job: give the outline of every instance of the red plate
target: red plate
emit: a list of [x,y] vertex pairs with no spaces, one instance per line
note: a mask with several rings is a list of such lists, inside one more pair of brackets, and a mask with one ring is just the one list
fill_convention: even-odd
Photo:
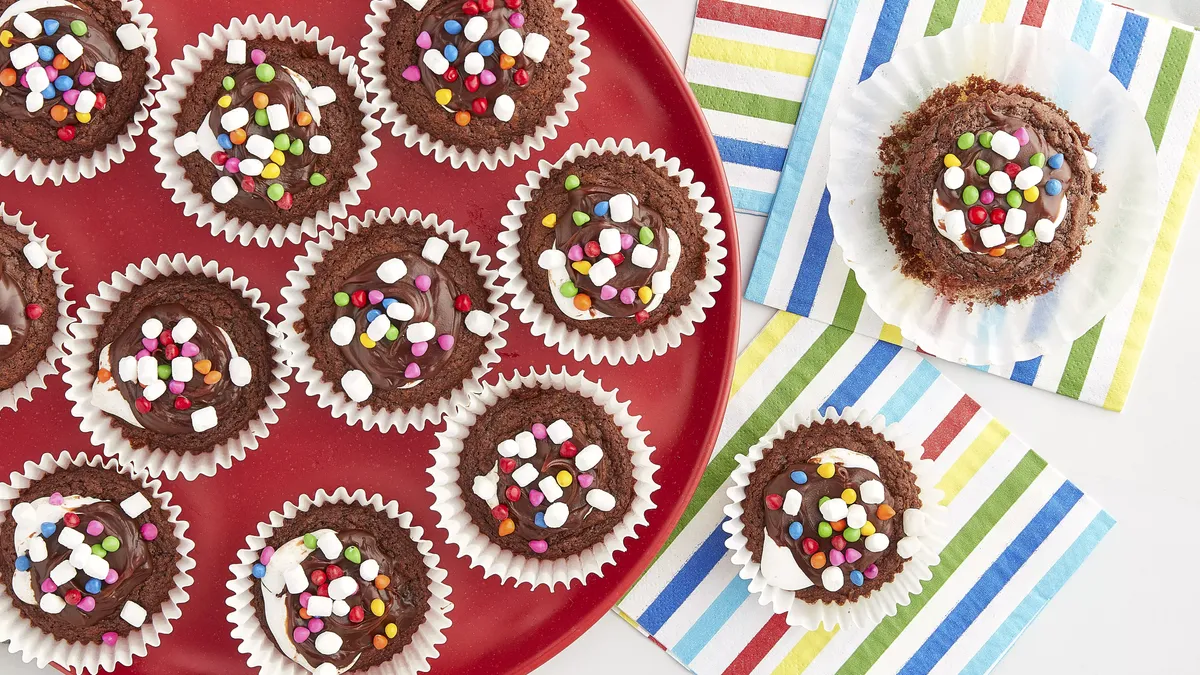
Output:
[[[616,603],[650,563],[691,496],[714,445],[725,407],[734,363],[741,292],[736,234],[727,183],[700,109],[666,49],[630,1],[583,4],[593,69],[569,126],[537,157],[555,160],[573,143],[610,136],[644,140],[681,159],[716,200],[729,253],[717,304],[683,345],[648,363],[617,367],[579,364],[545,347],[511,311],[499,371],[561,365],[619,389],[657,449],[657,507],[626,553],[585,586],[555,593],[503,586],[467,565],[437,527],[428,486],[435,427],[405,434],[366,432],[333,419],[295,385],[269,437],[247,459],[209,479],[164,481],[189,523],[197,566],[183,614],[163,643],[123,672],[164,675],[248,672],[226,620],[228,568],[257,522],[300,494],[344,486],[378,492],[412,511],[448,572],[454,606],[441,657],[433,662],[432,673],[524,673],[567,646]],[[10,212],[20,208],[58,250],[77,304],[115,271],[144,258],[180,251],[216,260],[248,278],[274,307],[299,246],[263,249],[229,244],[196,227],[162,188],[144,134],[125,163],[94,179],[56,188],[0,178],[0,193]],[[495,255],[500,216],[534,161],[493,172],[456,171],[404,146],[384,128],[369,191],[355,214],[392,205],[436,213],[467,229],[489,255]],[[187,3],[186,13],[167,0],[148,0],[163,69],[203,32],[249,10],[282,13],[312,23],[355,52],[366,31],[367,3],[314,0],[305,3],[212,1]],[[59,378],[15,412],[0,414],[0,465],[5,475],[45,452],[88,450],[91,446],[72,415]]]

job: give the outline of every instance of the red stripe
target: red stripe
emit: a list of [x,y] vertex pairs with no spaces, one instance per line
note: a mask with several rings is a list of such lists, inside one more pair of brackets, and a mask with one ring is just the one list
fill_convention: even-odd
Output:
[[1041,27],[1049,2],[1049,0],[1029,0],[1021,20],[1021,24],[1037,27]]
[[735,3],[724,0],[700,0],[696,15],[699,18],[773,31],[793,34],[799,36],[819,39],[822,35],[825,24],[824,19]]
[[980,408],[980,405],[968,396],[964,394],[948,414],[923,443],[924,450],[923,459],[935,460],[959,434]]
[[786,614],[774,614],[732,662],[722,675],[748,675],[763,659],[789,629],[786,619]]

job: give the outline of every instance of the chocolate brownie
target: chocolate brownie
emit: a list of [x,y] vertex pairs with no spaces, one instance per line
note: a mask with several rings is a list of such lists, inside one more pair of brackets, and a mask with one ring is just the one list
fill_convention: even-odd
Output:
[[253,575],[261,581],[252,585],[253,603],[262,630],[273,638],[282,653],[311,671],[328,662],[336,667],[332,672],[360,672],[391,659],[409,645],[429,610],[431,594],[423,557],[407,532],[384,514],[359,505],[327,504],[300,514],[273,531]]
[[107,413],[131,445],[180,453],[202,453],[237,435],[256,419],[270,392],[273,347],[267,325],[240,293],[217,281],[201,275],[182,274],[154,279],[132,289],[111,308],[99,329],[90,358],[90,373],[94,378],[90,402]]
[[53,272],[43,257],[44,249],[32,253],[33,261],[24,250],[30,243],[28,237],[12,227],[0,225],[0,390],[7,389],[24,380],[46,356],[47,351],[52,344],[59,316],[57,290]]
[[355,173],[364,127],[357,96],[337,67],[319,53],[315,43],[273,39],[236,40],[204,62],[175,116],[179,136],[176,141],[185,175],[195,191],[225,214],[253,224],[297,223],[335,204]]
[[883,190],[879,203],[883,224],[902,261],[902,272],[925,283],[950,300],[1002,304],[1048,292],[1079,256],[1103,186],[1093,169],[1096,159],[1089,149],[1090,138],[1061,109],[1035,91],[973,76],[967,82],[951,84],[935,92],[897,125],[881,145]]
[[[393,100],[411,124],[433,137],[459,149],[491,151],[532,135],[555,111],[569,85],[572,37],[568,33],[562,11],[554,6],[553,0],[399,0],[390,12],[383,42],[384,74]],[[414,4],[424,7],[415,11]]]
[[21,490],[0,526],[0,575],[13,604],[27,621],[47,633],[71,643],[108,641],[129,634],[157,613],[175,586],[179,543],[167,513],[149,490],[125,475],[104,469],[86,466],[59,470]]
[[377,223],[337,243],[316,266],[304,294],[303,317],[293,327],[305,340],[323,378],[355,400],[391,410],[407,410],[439,401],[461,386],[483,357],[493,324],[488,289],[469,255],[440,235],[417,224],[402,221],[398,223]]
[[629,444],[610,415],[592,400],[571,391],[531,388],[515,390],[477,418],[464,442],[460,457],[458,483],[471,518],[485,535],[499,546],[518,555],[556,560],[578,554],[604,539],[625,516],[635,495]]
[[[921,502],[911,466],[888,440],[857,423],[823,422],[791,431],[767,449],[751,475],[743,503],[746,544],[768,582],[795,593],[804,602],[841,604],[866,596],[896,576],[905,563],[896,546],[904,537],[905,511],[920,508]],[[770,551],[764,550],[769,537]]]
[[618,152],[584,156],[551,171],[540,188],[533,192],[521,220],[519,248],[521,269],[537,302],[560,321],[580,332],[602,338],[623,339],[650,332],[682,312],[699,280],[705,276],[707,247],[697,205],[677,179],[647,160]]
[[[117,0],[74,0],[30,10],[30,5],[12,0],[0,0],[0,143],[33,160],[74,161],[115,141],[140,108],[148,78],[147,51],[144,35]],[[35,94],[30,87],[41,87]]]

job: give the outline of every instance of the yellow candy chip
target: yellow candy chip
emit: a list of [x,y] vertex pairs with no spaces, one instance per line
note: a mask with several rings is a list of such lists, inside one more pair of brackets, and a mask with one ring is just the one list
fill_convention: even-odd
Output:
[[360,335],[360,342],[365,348],[371,349],[375,347],[377,343],[369,337],[365,332]]
[[1039,197],[1040,192],[1038,186],[1032,186],[1023,191],[1024,199],[1029,202],[1035,202]]
[[226,108],[230,106],[232,102],[232,98],[228,95],[224,95],[219,98],[217,103],[219,107]]
[[585,275],[589,274],[591,267],[591,263],[587,261],[579,261],[572,263],[572,267],[580,273]]
[[393,639],[397,636],[398,632],[398,626],[394,623],[389,623],[385,628],[385,634],[389,639]]
[[376,616],[382,616],[384,613],[386,608],[384,603],[381,599],[377,598],[372,601],[370,607],[372,613]]
[[280,166],[284,164],[286,160],[284,153],[276,148],[269,157],[270,161]]
[[6,30],[4,31],[0,31],[0,45],[7,48],[12,46],[12,41],[13,35],[10,31]]
[[278,178],[280,174],[280,168],[278,164],[272,163],[268,163],[262,170],[260,176],[265,179],[271,179]]
[[835,472],[835,466],[831,463],[823,463],[818,466],[817,472],[819,476],[827,479],[832,477]]
[[860,532],[861,536],[866,537],[876,533],[876,529],[874,525],[869,521],[860,528]]
[[555,213],[550,213],[543,218],[541,222],[544,227],[551,228],[555,227],[557,219]]
[[92,118],[91,113],[76,112],[76,118],[78,122],[86,124],[90,122]]
[[573,481],[572,475],[567,470],[561,470],[555,477],[556,481],[560,487],[567,487],[571,485]]
[[637,294],[639,298],[643,304],[649,304],[649,303],[653,297],[653,292],[648,286],[643,286],[638,289]]
[[435,99],[439,104],[444,106],[449,104],[452,99],[452,92],[448,89],[443,88],[438,90],[435,94]]
[[944,159],[944,163],[945,167],[950,168],[948,167],[962,166],[960,161],[954,154],[950,153],[945,155]]
[[847,504],[852,504],[856,502],[857,496],[856,492],[852,489],[848,488],[841,493],[841,497],[843,501]]

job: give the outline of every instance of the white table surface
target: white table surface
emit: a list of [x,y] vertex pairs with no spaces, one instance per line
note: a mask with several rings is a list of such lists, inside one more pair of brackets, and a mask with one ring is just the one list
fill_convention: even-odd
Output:
[[[1200,315],[1192,289],[1200,287],[1200,267],[1189,258],[1200,253],[1197,209],[1189,212],[1130,399],[1124,411],[1118,414],[969,369],[935,361],[948,376],[1114,515],[1119,523],[996,668],[998,675],[1057,672],[1102,674],[1198,672],[1194,652],[1185,650],[1199,625],[1193,609],[1200,605],[1200,585],[1182,576],[1200,552],[1200,537],[1186,534],[1192,516],[1200,513],[1200,487],[1164,480],[1163,473],[1188,481],[1200,478],[1200,443],[1178,423],[1160,423],[1195,413],[1200,397]],[[538,675],[684,675],[685,669],[611,612],[568,648],[534,672]],[[635,0],[681,65],[684,61],[697,0]],[[1200,25],[1200,0],[1122,0],[1121,4]],[[748,279],[765,218],[741,215],[738,219],[743,280]],[[751,341],[775,311],[742,299],[739,350]],[[32,675],[41,671],[0,650],[0,675]]]

